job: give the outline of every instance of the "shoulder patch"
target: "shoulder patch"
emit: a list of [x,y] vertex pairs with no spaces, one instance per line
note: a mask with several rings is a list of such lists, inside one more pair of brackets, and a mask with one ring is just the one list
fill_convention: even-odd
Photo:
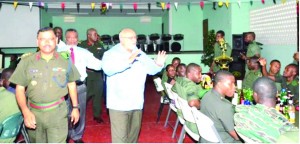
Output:
[[34,53],[29,53],[31,52],[27,53],[24,53],[21,57],[21,59],[23,59],[27,57],[32,55]]
[[68,51],[63,51],[59,52],[59,53],[63,58],[67,60],[68,58],[69,60],[70,54]]

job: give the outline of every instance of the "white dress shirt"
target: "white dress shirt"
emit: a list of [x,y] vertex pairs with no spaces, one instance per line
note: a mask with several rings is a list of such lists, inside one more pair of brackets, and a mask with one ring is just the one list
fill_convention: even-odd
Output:
[[91,68],[89,69],[100,70],[102,69],[102,61],[94,57],[93,53],[92,53],[85,49],[77,46],[72,46],[67,45],[64,47],[58,47],[57,51],[59,52],[63,51],[67,51],[71,53],[70,50],[71,46],[73,48],[74,55],[75,59],[75,66],[78,70],[81,76],[80,79],[82,81],[84,81],[87,76],[86,69],[86,67]]

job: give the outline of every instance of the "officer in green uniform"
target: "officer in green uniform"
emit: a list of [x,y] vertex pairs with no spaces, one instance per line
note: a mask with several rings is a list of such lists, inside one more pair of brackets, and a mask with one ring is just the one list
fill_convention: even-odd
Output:
[[[16,85],[16,98],[24,117],[24,123],[28,130],[30,142],[37,143],[65,143],[67,138],[68,130],[67,107],[64,96],[69,92],[73,107],[71,114],[71,124],[77,124],[79,117],[78,103],[77,96],[76,85],[75,81],[79,79],[79,73],[71,61],[63,57],[55,51],[57,39],[52,28],[47,27],[41,29],[38,31],[37,42],[40,51],[36,53],[23,56],[15,71],[9,80]],[[28,98],[28,106],[27,104],[26,97]],[[26,90],[26,96],[25,95],[25,88]]]
[[245,76],[243,80],[243,84],[242,85],[244,89],[251,88],[252,90],[252,84],[253,86],[254,81],[260,77],[262,77],[262,74],[260,69],[260,65],[258,61],[258,57],[254,56],[252,57],[248,60],[247,61],[247,65],[249,70],[247,74]]
[[[249,58],[254,56],[258,57],[261,57],[261,48],[260,48],[255,40],[255,33],[253,32],[248,32],[246,35],[245,39],[245,43],[248,43],[247,50],[247,52],[245,56],[242,52],[240,55],[241,55],[241,59],[244,59],[245,61],[249,59],[251,59]],[[246,65],[246,74],[248,71],[248,69]]]
[[[214,58],[218,57],[222,55],[222,50],[220,46],[219,42],[222,38],[223,40],[225,35],[224,31],[220,30],[216,33],[216,43],[214,45]],[[213,61],[212,65],[211,63],[210,72],[212,73],[216,73],[219,69],[220,71],[220,67]],[[226,50],[225,54],[228,56],[231,56],[232,50],[231,46],[227,43],[225,43],[226,45],[227,50]]]
[[[200,66],[194,63],[192,63],[187,66],[186,77],[178,77],[175,84],[172,88],[172,92],[173,91],[179,95],[182,98],[186,100],[190,103],[192,103],[194,104],[189,106],[194,106],[198,108],[199,110],[200,106],[200,100],[202,97],[202,95],[200,95],[202,89],[203,88],[195,83],[199,83],[201,80],[202,75],[201,74],[202,71]],[[198,132],[196,124],[188,122],[186,122],[187,127],[191,129],[194,133],[198,134]],[[176,112],[179,117],[183,117],[181,109]]]
[[[103,83],[104,85],[103,78],[103,70],[97,71],[87,68],[87,75],[88,73],[87,82],[87,100],[89,100],[92,96],[93,104],[93,112],[94,120],[99,123],[100,123],[104,122],[101,116],[102,112],[102,102],[103,104],[102,97],[104,88]],[[83,41],[77,45],[90,51],[97,59],[102,60],[102,57],[105,51],[105,50],[102,43],[98,38],[97,32],[95,28],[91,28],[87,30],[87,40]]]
[[[221,70],[216,73],[214,87],[204,95],[201,101],[201,104],[200,111],[210,118],[214,123],[214,125],[221,138],[224,143],[227,143],[240,142],[237,134],[234,129],[234,122],[233,118],[234,112],[234,107],[231,103],[231,102],[226,99],[225,96],[232,97],[233,97],[235,90],[235,78],[230,72]],[[208,141],[202,138],[200,138],[200,142],[203,143],[208,143]]]
[[[1,85],[3,84],[0,84],[0,123],[1,123],[7,118],[12,115],[20,112],[19,108],[17,104],[15,95],[7,90],[3,87]],[[0,138],[0,143],[13,143],[16,137],[12,137],[14,138],[6,138],[4,139]]]

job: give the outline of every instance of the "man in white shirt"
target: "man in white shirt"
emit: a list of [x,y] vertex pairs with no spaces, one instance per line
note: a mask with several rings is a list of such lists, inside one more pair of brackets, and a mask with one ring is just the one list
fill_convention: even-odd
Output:
[[[76,30],[74,29],[68,29],[65,34],[66,38],[66,46],[63,48],[58,48],[58,51],[66,51],[70,52],[70,58],[78,70],[81,76],[80,81],[76,81],[77,87],[78,96],[78,100],[80,108],[80,119],[77,125],[69,126],[69,138],[70,138],[76,143],[83,143],[82,137],[84,132],[85,125],[86,105],[86,89],[85,80],[87,76],[86,69],[86,67],[96,70],[101,70],[102,64],[102,62],[98,59],[94,57],[92,53],[85,49],[77,46],[78,42],[78,34]],[[69,109],[71,112],[72,108],[72,107],[71,103],[69,103]]]

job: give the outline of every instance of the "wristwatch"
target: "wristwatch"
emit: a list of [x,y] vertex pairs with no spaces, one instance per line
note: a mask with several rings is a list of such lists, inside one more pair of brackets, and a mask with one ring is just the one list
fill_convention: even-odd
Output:
[[77,108],[78,109],[81,107],[78,105],[74,106],[72,106],[74,110],[75,109]]

